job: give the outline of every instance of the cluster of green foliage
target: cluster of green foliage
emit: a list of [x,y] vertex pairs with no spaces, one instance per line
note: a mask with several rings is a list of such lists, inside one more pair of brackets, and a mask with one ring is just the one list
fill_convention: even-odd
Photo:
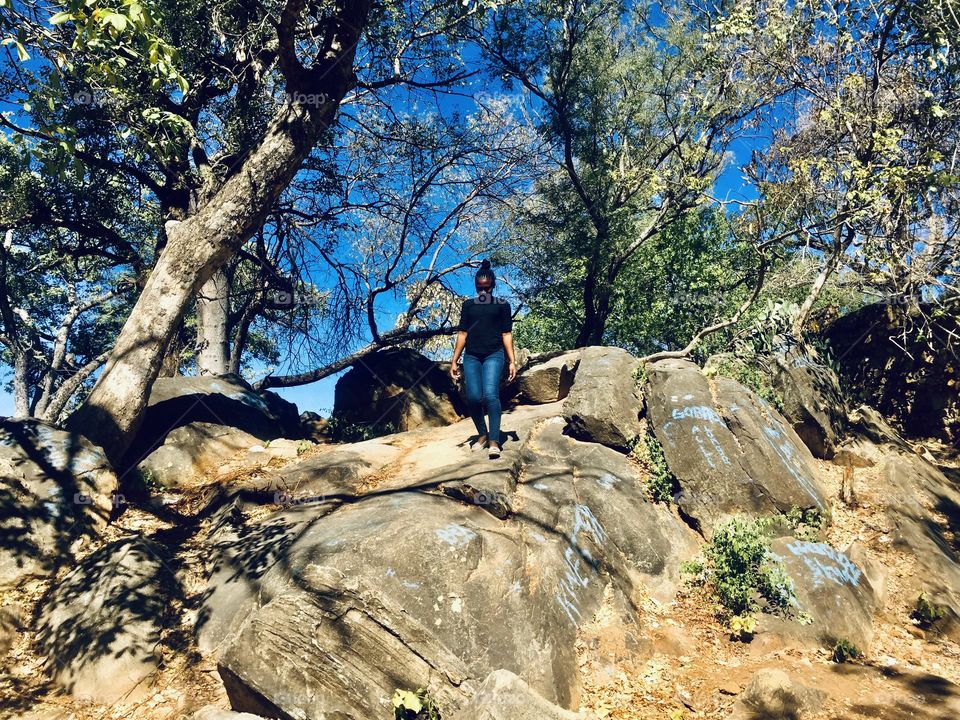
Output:
[[703,560],[687,561],[682,564],[681,571],[692,575],[694,585],[707,587],[729,617],[762,611],[788,615],[796,608],[796,597],[792,581],[772,555],[769,545],[772,519],[735,516],[718,525],[711,540],[702,550]]
[[796,537],[803,540],[818,541],[829,522],[828,517],[817,508],[810,508],[804,509],[794,506],[786,514],[786,518]]
[[928,628],[943,618],[944,614],[943,607],[931,601],[925,592],[921,592],[918,598],[914,609],[911,613],[911,617],[921,628]]
[[832,658],[835,663],[844,663],[859,658],[862,654],[858,647],[850,641],[844,638],[836,640],[832,653]]
[[649,381],[647,366],[645,362],[640,362],[635,369],[633,373],[633,378],[635,386],[642,389],[646,386]]
[[730,378],[753,390],[757,395],[765,400],[782,412],[783,408],[783,401],[780,395],[769,382],[768,375],[760,365],[757,357],[742,358],[729,354],[721,354],[713,357],[710,363],[705,369],[705,374],[710,377],[717,375]]
[[441,713],[436,704],[425,689],[419,688],[415,691],[396,689],[392,699],[395,720],[441,720]]
[[749,642],[753,637],[758,623],[758,619],[756,615],[752,613],[746,613],[730,617],[727,624],[731,639],[743,642]]
[[335,414],[330,417],[326,427],[326,431],[331,439],[338,442],[358,442],[398,432],[396,425],[390,422],[372,423],[360,423],[349,421]]
[[648,426],[647,431],[636,437],[629,455],[643,466],[647,473],[647,486],[654,500],[658,502],[669,502],[673,499],[678,488],[677,480],[667,465],[662,446]]

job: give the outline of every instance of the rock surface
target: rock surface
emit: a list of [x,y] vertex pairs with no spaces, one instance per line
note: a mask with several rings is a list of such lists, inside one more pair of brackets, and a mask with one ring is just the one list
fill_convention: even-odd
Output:
[[107,545],[88,556],[57,585],[43,602],[37,633],[37,644],[47,656],[49,669],[56,683],[74,696],[108,704],[122,697],[127,701],[143,696],[148,690],[144,681],[156,668],[159,660],[156,653],[169,596],[176,583],[169,570],[164,549],[157,543],[138,536],[128,536]]
[[296,406],[272,392],[257,392],[243,379],[235,375],[160,378],[154,383],[141,427],[123,461],[123,466],[138,466],[154,475],[161,484],[175,486],[188,479],[209,471],[238,450],[259,442],[283,437],[299,439],[303,434]]
[[681,487],[676,499],[682,511],[693,520],[708,537],[719,521],[735,513],[762,514],[786,512],[795,507],[825,510],[829,507],[825,493],[812,470],[810,453],[776,410],[735,381],[721,377],[716,380],[716,401],[709,381],[694,363],[680,360],[663,360],[649,366],[647,393],[648,418],[669,467]]
[[395,348],[376,352],[363,358],[338,380],[335,389],[333,416],[345,422],[383,426],[390,424],[395,430],[402,431],[423,427],[440,427],[458,421],[468,413],[456,386],[439,364],[414,350],[406,348]]
[[826,697],[825,693],[817,689],[811,688],[793,680],[786,672],[773,668],[764,668],[757,672],[739,697],[730,716],[731,720],[799,720],[818,711]]
[[572,351],[531,366],[523,370],[516,378],[516,399],[521,404],[538,404],[558,401],[566,398],[573,383],[580,357],[580,351]]
[[258,444],[260,439],[248,433],[222,425],[202,422],[196,422],[175,428],[166,436],[163,444],[152,452],[137,466],[142,476],[165,487],[178,487],[215,470],[238,453]]
[[774,628],[775,632],[814,639],[830,649],[839,639],[853,642],[861,651],[869,649],[873,636],[873,614],[881,606],[875,590],[876,585],[846,553],[821,542],[814,542],[792,538],[776,538],[771,545],[771,552],[782,562],[788,576],[792,579],[800,609],[812,617],[812,622],[806,625],[793,621],[764,620],[765,624]]
[[472,698],[454,715],[453,720],[586,720],[588,716],[567,711],[547,701],[534,691],[520,678],[510,671],[501,669],[490,674],[481,685],[476,695]]
[[567,430],[570,435],[579,439],[600,443],[622,451],[628,451],[643,427],[639,419],[643,409],[643,399],[634,377],[640,361],[618,347],[584,347],[580,352],[580,360],[576,372],[576,380],[564,403],[563,412],[568,424]]
[[[842,372],[850,387],[856,389],[863,398],[883,414],[896,418],[898,425],[917,437],[939,437],[948,442],[960,443],[960,365],[958,361],[956,338],[960,330],[960,317],[941,314],[924,325],[933,338],[920,338],[911,326],[914,321],[889,304],[874,304],[849,313],[832,324],[824,333],[839,360]],[[925,307],[929,316],[932,308]]]
[[17,421],[0,421],[0,589],[15,586],[28,577],[48,575],[60,564],[69,564],[82,545],[97,536],[105,526],[110,515],[117,488],[117,479],[103,451],[84,438],[35,420]]
[[[565,435],[560,403],[523,407],[506,416],[504,456],[497,464],[468,464],[469,420],[451,427],[392,436],[400,454],[380,467],[375,484],[346,482],[339,491],[285,510],[236,532],[252,547],[239,547],[224,565],[232,569],[212,577],[210,591],[219,607],[210,607],[206,621],[225,628],[219,667],[234,708],[261,714],[314,715],[339,712],[343,718],[381,717],[387,710],[385,689],[426,687],[444,707],[463,707],[490,673],[503,668],[521,675],[536,693],[566,709],[578,707],[580,690],[575,647],[577,628],[599,611],[605,587],[628,605],[648,593],[666,600],[676,591],[679,562],[696,554],[696,536],[664,506],[651,503],[636,469],[623,455],[600,444],[582,442]],[[329,481],[319,454],[298,472],[317,489]]]
[[822,361],[814,349],[799,344],[789,338],[779,337],[777,349],[766,362],[772,386],[782,400],[783,414],[790,422],[797,433],[813,454],[817,458],[830,459],[845,435],[849,410],[837,376],[833,369]]

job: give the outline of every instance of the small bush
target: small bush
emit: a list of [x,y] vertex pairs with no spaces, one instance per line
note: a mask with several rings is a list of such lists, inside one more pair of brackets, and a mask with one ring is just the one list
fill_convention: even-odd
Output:
[[861,657],[861,651],[851,642],[845,639],[838,639],[833,648],[832,657],[833,661],[837,663],[844,663],[850,660]]
[[327,431],[331,439],[338,442],[359,442],[398,431],[393,423],[356,423],[345,420],[342,416],[333,415],[329,420],[327,426]]
[[633,458],[643,466],[648,476],[646,484],[654,500],[660,502],[668,502],[672,500],[677,489],[677,480],[669,469],[664,455],[662,446],[648,427],[647,432],[635,438],[630,454]]
[[738,516],[721,523],[716,529],[712,539],[703,549],[703,561],[683,563],[681,570],[694,575],[693,582],[710,587],[715,598],[730,617],[763,611],[782,614],[793,614],[797,604],[792,581],[772,555],[769,546],[769,528],[772,522],[769,518],[749,518]]
[[636,387],[642,388],[647,384],[648,380],[647,364],[644,362],[640,362],[633,373],[633,379]]
[[394,714],[395,720],[441,720],[440,711],[425,689],[420,688],[412,692],[407,690],[397,689],[393,695],[392,702],[395,709]]
[[755,358],[745,358],[721,356],[717,356],[708,368],[707,373],[710,377],[718,375],[732,379],[752,390],[760,397],[775,407],[779,412],[783,412],[783,400],[769,383],[766,374],[757,366]]
[[730,618],[727,624],[730,633],[731,639],[743,642],[748,642],[752,640],[758,623],[757,616],[753,614],[748,613],[741,615],[736,615]]
[[928,628],[941,619],[944,615],[943,607],[930,601],[930,600],[924,591],[919,596],[915,608],[911,613],[911,617],[921,628]]
[[802,509],[795,506],[785,514],[787,520],[793,530],[794,536],[802,540],[819,541],[822,533],[828,523],[827,517],[817,508]]

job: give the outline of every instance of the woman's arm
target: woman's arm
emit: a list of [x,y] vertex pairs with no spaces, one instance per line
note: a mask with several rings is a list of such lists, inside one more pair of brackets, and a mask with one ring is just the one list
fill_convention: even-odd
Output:
[[459,360],[465,346],[467,338],[467,332],[462,330],[457,333],[455,348],[453,355],[449,375],[455,382],[460,378],[460,371],[458,365]]
[[502,333],[502,339],[509,363],[508,376],[508,382],[512,382],[516,376],[517,372],[513,342],[512,332],[508,332]]

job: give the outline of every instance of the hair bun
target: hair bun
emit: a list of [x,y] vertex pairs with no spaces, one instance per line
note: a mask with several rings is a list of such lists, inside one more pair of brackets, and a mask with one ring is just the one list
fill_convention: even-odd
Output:
[[484,259],[481,264],[481,269],[486,270],[490,269],[491,268],[491,264],[489,260],[488,259]]

